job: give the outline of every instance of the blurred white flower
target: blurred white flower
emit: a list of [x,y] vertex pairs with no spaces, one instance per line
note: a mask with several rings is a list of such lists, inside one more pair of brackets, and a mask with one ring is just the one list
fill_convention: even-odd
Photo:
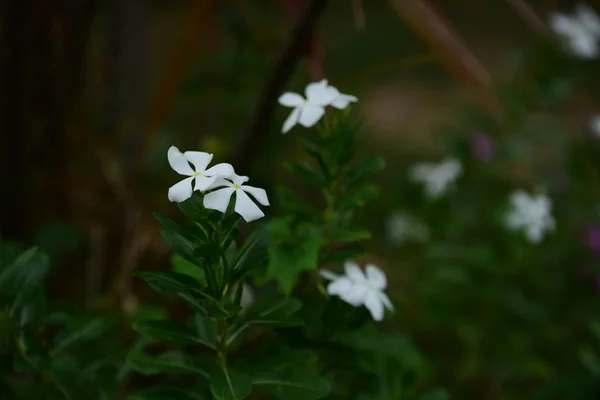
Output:
[[522,230],[529,241],[536,244],[541,242],[546,232],[555,229],[556,224],[551,212],[552,203],[550,198],[543,194],[532,196],[522,190],[518,190],[511,195],[510,200],[512,210],[506,215],[505,222],[507,227],[512,230]]
[[[251,306],[255,301],[255,297],[254,292],[251,286],[244,282],[242,289],[242,293],[240,301],[241,308],[247,308]],[[233,286],[230,292],[230,298],[234,301],[237,289],[237,285]]]
[[590,128],[595,137],[600,137],[600,114],[597,114],[590,119]]
[[[219,177],[227,177],[234,173],[234,169],[230,164],[224,163],[217,164],[210,168],[206,169],[213,158],[213,154],[203,152],[189,151],[181,153],[177,147],[171,146],[167,154],[169,163],[173,170],[180,174],[188,177],[169,188],[168,195],[169,200],[173,202],[183,202],[191,196],[193,190],[198,190],[202,191],[207,190]],[[192,190],[192,183],[195,184]],[[194,170],[190,165],[194,165]]]
[[234,173],[229,178],[216,180],[208,189],[217,189],[205,195],[203,202],[205,208],[226,212],[233,193],[237,193],[234,207],[234,211],[240,215],[247,223],[263,217],[264,213],[262,211],[248,195],[247,193],[251,194],[257,202],[264,206],[270,206],[269,201],[265,190],[243,184],[250,179],[245,176],[239,176]]
[[386,222],[386,234],[390,242],[399,246],[409,241],[424,242],[428,240],[430,234],[428,226],[420,220],[407,214],[400,212],[394,212],[388,219]]
[[415,182],[422,182],[425,186],[425,193],[431,198],[437,198],[443,195],[449,187],[462,173],[462,166],[459,160],[453,158],[449,158],[437,164],[433,163],[421,163],[413,166],[409,172],[410,179]]
[[394,309],[390,300],[384,291],[387,285],[387,280],[383,271],[373,264],[366,264],[366,276],[356,263],[348,261],[344,265],[345,275],[339,275],[327,270],[321,270],[320,273],[323,277],[331,281],[326,289],[329,295],[336,296],[355,307],[364,306],[368,309],[374,320],[381,321],[384,316],[384,307],[393,312]]
[[550,18],[550,27],[555,33],[564,38],[570,49],[574,54],[580,57],[590,59],[597,57],[599,52],[598,43],[600,36],[600,19],[593,9],[586,4],[580,3],[576,6],[575,11],[572,15],[568,15],[560,13],[553,13]]
[[290,92],[283,93],[278,100],[281,105],[294,108],[282,126],[282,133],[286,133],[294,126],[298,123],[305,127],[311,127],[315,125],[325,113],[325,107],[330,105],[339,109],[345,108],[350,102],[354,102],[358,100],[356,97],[340,93],[335,87],[329,85],[327,79],[308,84],[305,90],[306,99],[299,94]]

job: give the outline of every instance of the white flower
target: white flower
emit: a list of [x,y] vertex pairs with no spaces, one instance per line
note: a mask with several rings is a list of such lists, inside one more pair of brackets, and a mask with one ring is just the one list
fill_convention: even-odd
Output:
[[356,263],[349,261],[344,264],[345,275],[339,276],[327,270],[321,270],[320,273],[323,277],[332,281],[327,288],[328,294],[338,296],[344,301],[355,307],[364,305],[370,312],[374,320],[381,321],[384,315],[384,307],[393,312],[393,307],[390,300],[384,291],[387,285],[387,280],[383,271],[373,264],[366,264],[366,276]]
[[[241,299],[240,300],[240,304],[242,308],[248,308],[253,304],[255,300],[255,296],[251,286],[246,283],[243,283]],[[231,288],[230,295],[230,299],[234,300],[237,289],[237,284]]]
[[[207,190],[219,177],[227,177],[234,173],[234,169],[230,164],[224,163],[217,164],[212,167],[207,169],[207,167],[212,160],[213,154],[203,152],[189,151],[181,153],[176,146],[171,146],[168,151],[168,160],[171,167],[178,173],[188,177],[169,188],[168,195],[169,200],[173,202],[182,202],[191,197],[193,190],[198,190],[202,191]],[[190,165],[190,162],[194,166],[194,170]],[[192,181],[194,183],[194,187],[192,191]]]
[[424,183],[427,195],[432,198],[437,198],[444,194],[449,187],[462,173],[462,166],[459,160],[455,159],[447,159],[438,164],[430,163],[422,163],[415,166],[410,170],[409,175],[410,179],[416,182],[420,182]]
[[226,212],[232,195],[236,192],[234,211],[240,215],[247,223],[263,217],[264,213],[262,211],[247,194],[251,194],[259,203],[265,206],[269,206],[268,198],[265,190],[243,184],[250,179],[245,176],[240,176],[233,174],[230,178],[217,180],[209,189],[218,189],[204,195],[203,203],[205,208]]
[[553,31],[564,38],[573,53],[578,56],[589,59],[597,57],[599,51],[597,42],[600,37],[600,19],[591,7],[581,3],[575,8],[575,13],[571,16],[560,13],[552,13],[550,20],[550,26]]
[[590,128],[595,137],[600,137],[600,114],[593,116],[590,121]]
[[281,105],[294,108],[282,126],[282,133],[286,133],[294,126],[298,123],[305,127],[311,127],[315,125],[325,113],[325,107],[330,105],[339,109],[345,108],[350,102],[354,102],[358,100],[355,96],[341,94],[335,87],[328,85],[328,80],[324,79],[320,81],[308,84],[305,90],[306,99],[299,94],[290,92],[283,93],[278,100]]
[[424,242],[428,240],[430,234],[428,226],[420,220],[404,213],[398,212],[394,212],[388,219],[386,222],[386,234],[391,243],[399,246],[408,241]]
[[523,190],[518,190],[511,195],[510,199],[512,210],[506,215],[505,222],[508,228],[512,230],[523,230],[528,240],[533,243],[539,243],[543,238],[546,231],[554,230],[556,224],[554,219],[550,213],[552,205],[549,197],[543,194],[535,196],[531,196]]

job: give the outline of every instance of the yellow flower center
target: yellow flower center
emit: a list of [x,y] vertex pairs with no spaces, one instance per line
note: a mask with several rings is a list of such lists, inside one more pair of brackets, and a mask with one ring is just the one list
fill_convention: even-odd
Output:
[[235,184],[232,186],[236,189],[241,189],[241,185],[237,184]]
[[200,172],[196,172],[192,175],[195,177],[198,177],[202,175],[202,173]]

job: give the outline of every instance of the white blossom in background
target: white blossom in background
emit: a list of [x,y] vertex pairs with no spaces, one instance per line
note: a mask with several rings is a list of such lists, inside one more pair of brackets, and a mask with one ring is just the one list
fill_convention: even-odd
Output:
[[[173,202],[182,202],[191,197],[193,190],[198,190],[202,191],[206,190],[219,178],[229,176],[234,173],[234,169],[230,164],[224,163],[217,164],[212,167],[207,169],[208,166],[212,160],[213,154],[203,152],[187,151],[182,154],[176,146],[170,146],[167,156],[170,167],[178,173],[188,177],[169,188],[168,199]],[[190,164],[194,167],[193,169]]]
[[305,90],[305,98],[299,94],[291,92],[283,93],[278,100],[281,105],[294,108],[282,126],[282,133],[286,133],[298,123],[305,127],[312,127],[319,121],[324,114],[326,106],[332,106],[339,109],[345,108],[349,103],[359,101],[355,96],[342,94],[334,87],[329,85],[327,79],[308,84]]
[[384,291],[387,285],[387,280],[383,271],[373,264],[366,264],[365,274],[355,262],[347,261],[344,265],[345,275],[339,275],[327,270],[321,270],[320,273],[323,277],[331,281],[326,289],[329,295],[340,297],[342,300],[355,307],[365,306],[371,314],[375,321],[379,321],[383,320],[385,307],[392,312],[394,309],[390,300]]
[[459,160],[453,158],[449,158],[437,164],[433,163],[421,163],[413,166],[409,172],[409,178],[415,182],[420,182],[424,184],[426,194],[431,198],[437,198],[443,195],[462,173],[462,166]]
[[556,12],[551,15],[549,24],[552,31],[563,38],[569,47],[572,53],[580,57],[590,59],[596,58],[599,53],[598,41],[600,38],[600,18],[590,6],[580,3],[576,6],[575,11],[572,15],[568,15]]
[[386,235],[389,241],[393,244],[399,246],[409,241],[423,242],[427,241],[430,235],[429,227],[425,223],[418,219],[402,212],[394,212],[388,219],[386,222]]
[[[242,308],[247,308],[251,306],[255,301],[255,297],[254,292],[251,286],[246,283],[243,284],[241,299],[240,300],[240,304]],[[235,299],[235,295],[237,290],[237,285],[231,288],[230,297],[232,301]]]
[[252,195],[257,202],[264,206],[270,206],[269,201],[265,190],[260,188],[244,185],[249,179],[247,176],[239,176],[234,173],[230,178],[216,180],[209,189],[217,189],[206,194],[203,201],[204,207],[208,209],[218,210],[222,212],[226,211],[233,193],[236,193],[234,211],[240,215],[247,223],[263,217],[265,215],[248,194]]
[[544,194],[532,196],[522,190],[518,190],[511,195],[510,200],[512,209],[506,214],[505,221],[507,227],[512,230],[522,230],[525,234],[526,238],[532,243],[536,244],[541,242],[546,232],[550,231],[555,229],[556,223],[551,213],[552,202],[550,198]]
[[600,114],[593,116],[590,120],[590,128],[595,137],[600,137]]

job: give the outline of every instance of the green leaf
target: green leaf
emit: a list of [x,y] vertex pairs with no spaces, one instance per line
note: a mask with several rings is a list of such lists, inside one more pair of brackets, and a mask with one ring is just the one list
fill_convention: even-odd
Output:
[[358,228],[348,228],[344,229],[340,229],[334,232],[333,237],[333,242],[350,242],[370,239],[372,235],[370,231]]
[[14,296],[24,287],[31,285],[38,285],[45,277],[49,269],[49,258],[35,247],[33,247],[20,254],[11,264],[0,272],[0,293],[9,296]]
[[419,400],[450,400],[451,397],[447,391],[442,389],[437,389],[430,391],[419,397]]
[[352,168],[348,172],[346,176],[346,184],[349,186],[353,185],[359,182],[367,176],[381,172],[385,168],[386,164],[383,157],[372,157],[366,158],[360,161]]
[[586,344],[580,348],[578,354],[580,362],[592,376],[596,377],[600,377],[600,360],[595,352],[592,347]]
[[253,269],[262,267],[268,260],[268,246],[266,237],[267,233],[261,230],[257,230],[250,235],[245,243],[238,251],[232,263],[232,271],[236,272],[241,271],[247,271]]
[[171,263],[175,272],[180,274],[187,275],[199,281],[203,286],[205,285],[204,272],[201,266],[191,262],[179,255],[173,254],[171,259]]
[[350,259],[353,259],[364,254],[366,251],[363,245],[359,243],[350,243],[327,251],[322,254],[319,264],[323,265],[324,264],[340,263]]
[[374,185],[368,184],[369,185],[364,185],[352,190],[347,193],[337,201],[337,207],[345,209],[346,208],[353,208],[360,207],[364,206],[367,202],[374,199],[378,196],[380,191],[378,187]]
[[293,173],[299,180],[305,184],[319,188],[323,188],[327,186],[327,181],[323,175],[311,165],[309,163],[302,161],[292,161],[285,163],[285,167]]
[[226,340],[227,344],[231,343],[239,334],[252,325],[261,325],[268,326],[272,328],[297,326],[303,324],[302,320],[293,314],[302,308],[302,303],[296,299],[287,297],[276,300],[277,299],[269,298],[264,299],[259,303],[249,309],[246,315],[236,324],[236,328],[231,331]]
[[128,397],[129,400],[200,400],[205,400],[199,393],[198,395],[198,390],[184,389],[177,387],[162,386],[160,387],[148,388],[133,394]]
[[284,400],[310,400],[323,398],[329,394],[331,390],[331,386],[327,380],[317,374],[295,367],[290,367],[284,369],[266,373],[263,372],[252,375],[252,384],[260,390],[273,395],[279,399]]
[[50,355],[53,357],[57,355],[71,346],[96,339],[104,335],[108,331],[115,326],[115,319],[104,317],[97,317],[92,319],[81,321],[75,321],[58,333],[54,339]]
[[218,222],[222,216],[221,212],[204,208],[203,203],[203,196],[198,194],[196,191],[190,198],[183,202],[178,203],[178,207],[184,214],[193,221],[198,223],[202,223],[207,221],[214,222]]
[[250,377],[246,375],[234,372],[229,368],[215,368],[211,373],[210,388],[211,392],[214,397],[214,400],[240,400],[249,396],[252,390],[252,381]]
[[210,343],[216,346],[217,340],[217,331],[215,326],[211,318],[205,315],[196,313],[194,317],[194,320],[198,337],[202,338],[206,343]]
[[282,210],[286,211],[286,214],[296,216],[297,218],[301,218],[307,221],[318,221],[320,217],[320,212],[303,200],[296,194],[288,188],[284,187],[276,187],[276,197],[277,203]]
[[208,236],[198,225],[186,224],[178,222],[166,216],[158,214],[154,214],[155,218],[162,224],[161,235],[165,241],[169,244],[174,251],[190,261],[194,262],[195,260],[193,255],[196,248],[199,246],[208,242]]
[[307,270],[313,270],[317,268],[318,253],[322,243],[322,233],[320,229],[311,225],[303,225],[293,226],[290,218],[280,218],[271,221],[268,226],[269,231],[272,241],[269,250],[269,263],[267,269],[267,276],[276,279],[281,286],[284,294],[290,294],[301,272]]
[[201,337],[197,332],[197,330],[184,324],[172,321],[156,321],[149,320],[145,321],[138,321],[133,324],[133,329],[144,335],[157,340],[162,340],[185,344],[199,344],[204,345],[213,349],[216,349],[216,339],[208,337]]
[[139,271],[133,274],[139,278],[145,280],[157,293],[176,295],[185,301],[189,306],[198,311],[207,314],[208,312],[204,304],[204,300],[210,297],[202,291],[202,287],[199,281],[187,275],[169,271]]
[[144,375],[169,374],[193,374],[200,375],[208,379],[210,364],[207,360],[177,351],[169,351],[157,356],[153,356],[146,354],[141,351],[135,351],[129,354],[126,361],[130,368]]

